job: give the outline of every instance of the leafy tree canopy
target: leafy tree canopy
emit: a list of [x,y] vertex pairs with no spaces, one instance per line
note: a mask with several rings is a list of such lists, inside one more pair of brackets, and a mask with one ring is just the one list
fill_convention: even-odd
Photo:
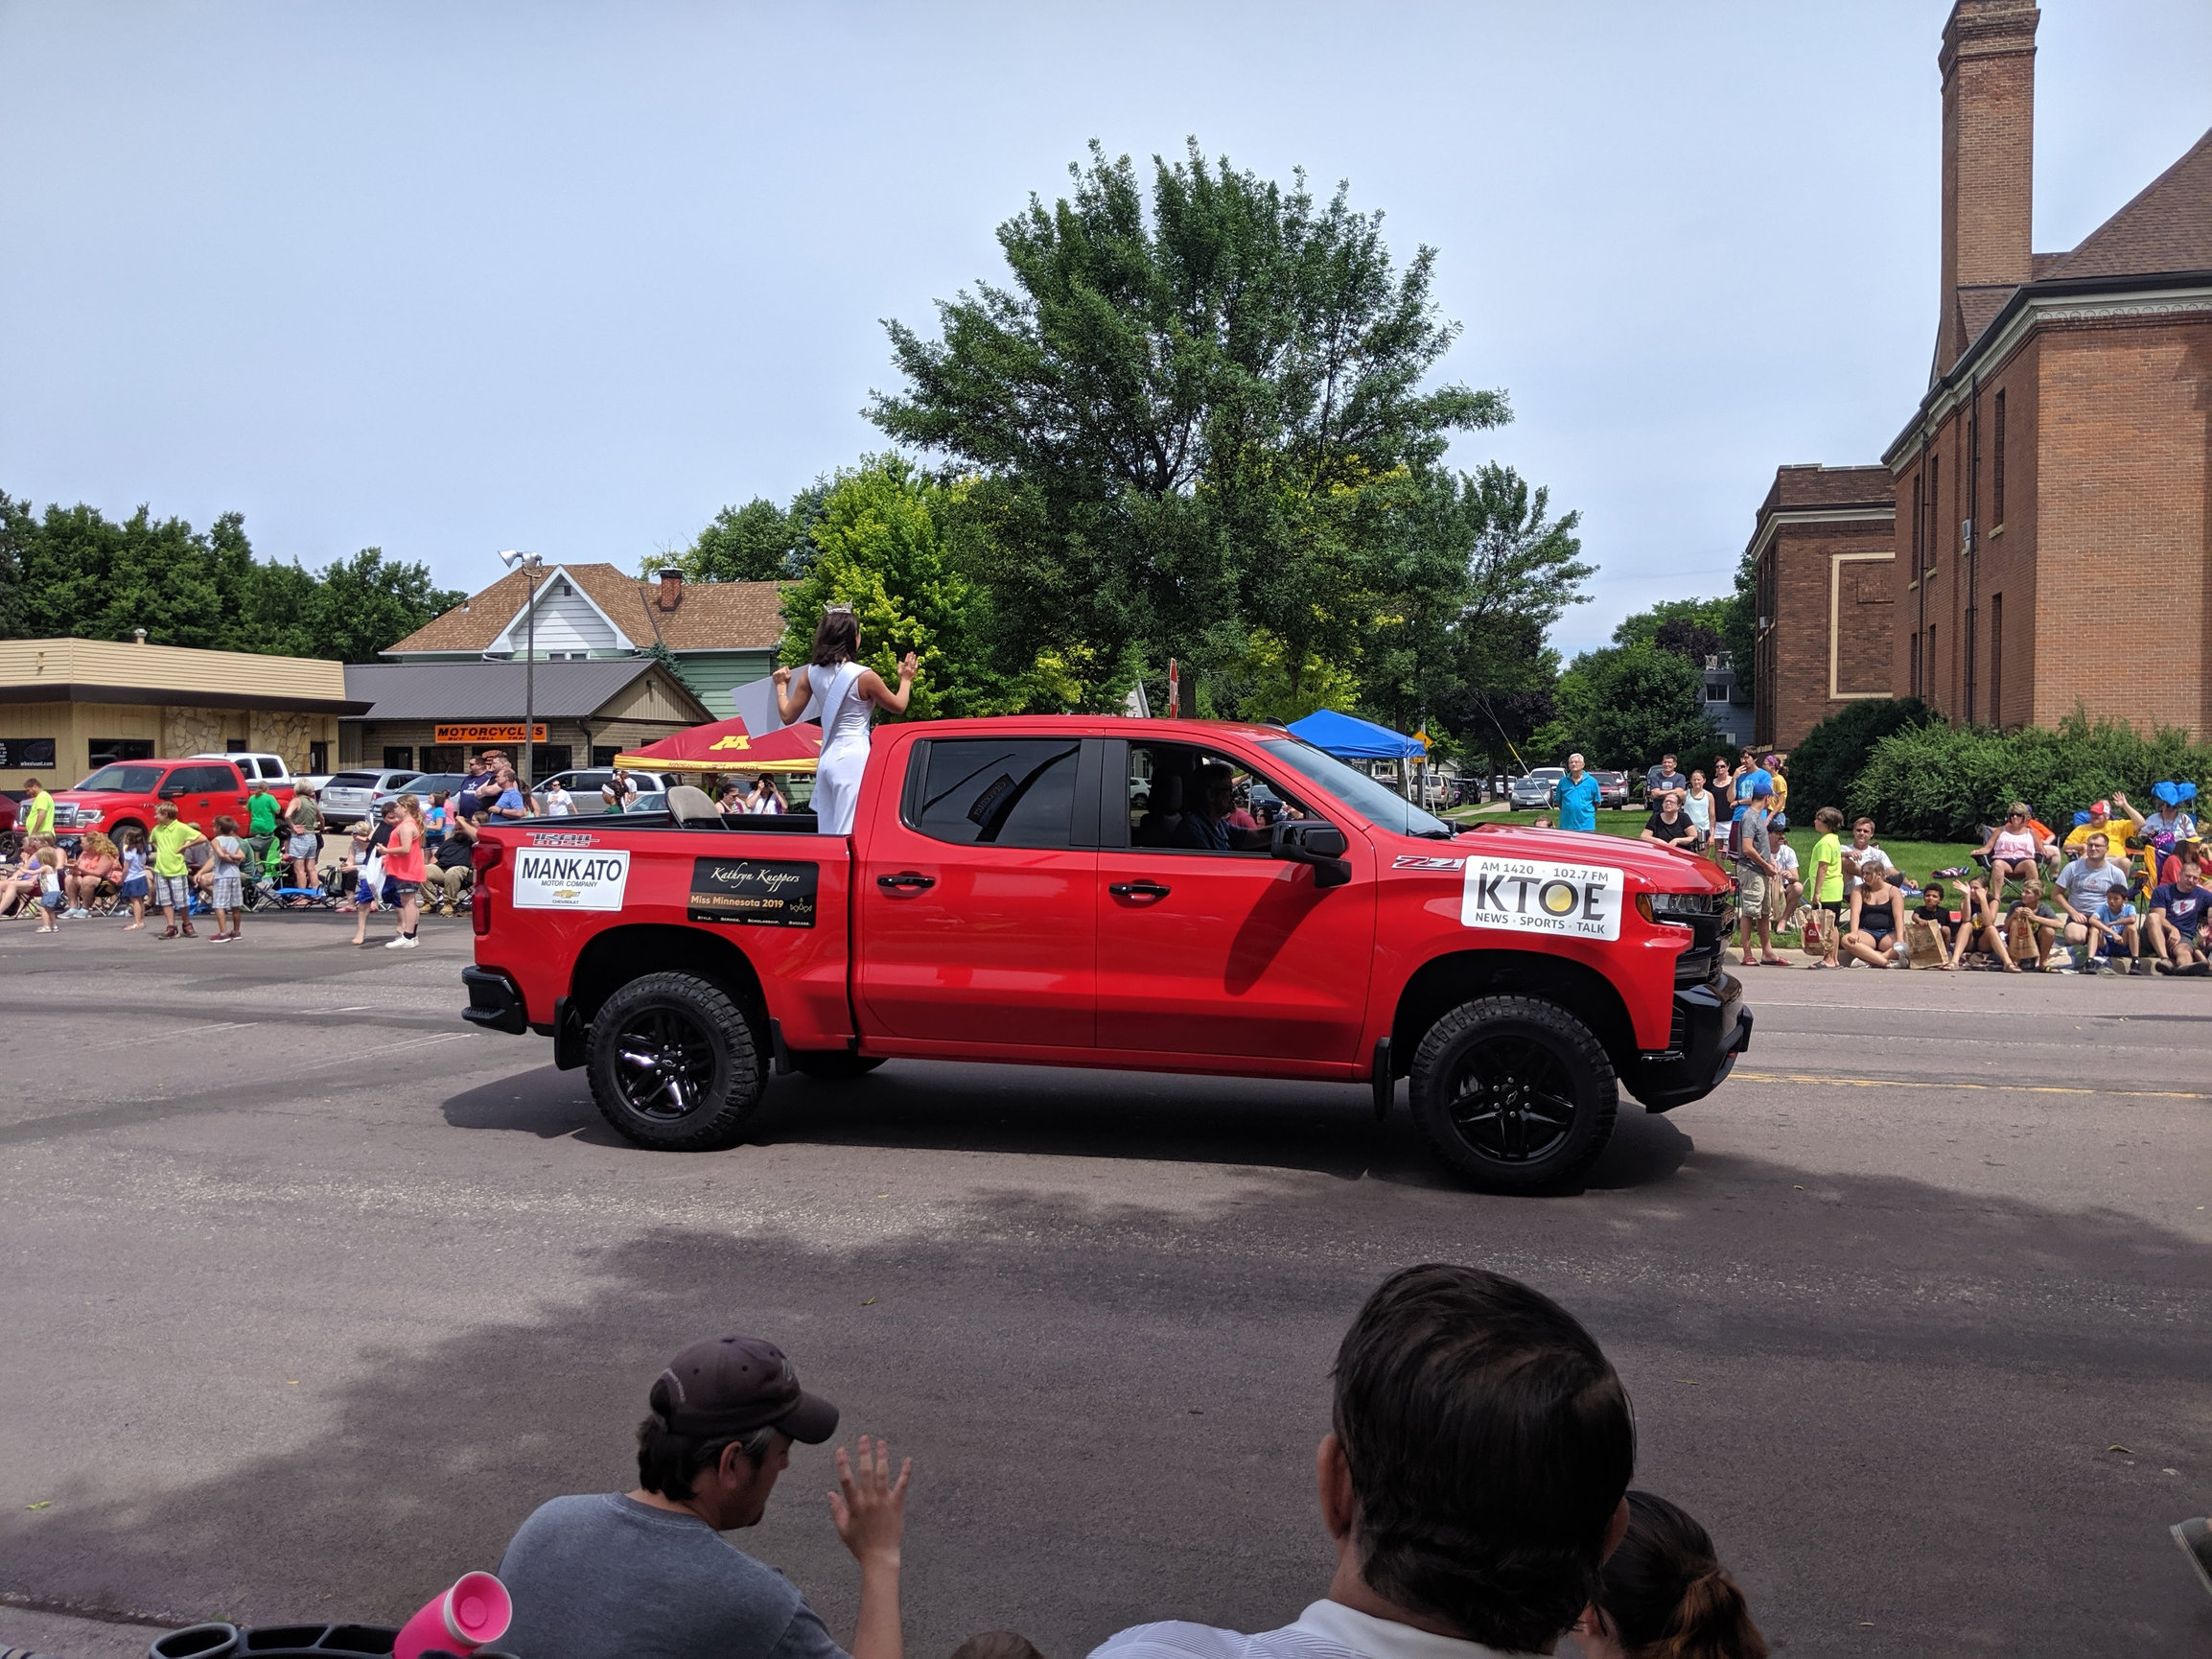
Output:
[[1149,196],[1132,163],[1092,145],[1089,165],[1071,167],[1072,193],[1048,207],[1040,199],[998,229],[1012,283],[978,287],[938,306],[943,338],[927,341],[899,322],[886,324],[906,390],[873,397],[869,413],[890,436],[978,471],[988,490],[978,507],[1003,555],[992,572],[991,623],[1002,650],[1086,652],[1124,676],[1141,663],[1155,681],[1172,654],[1215,675],[1236,676],[1252,661],[1254,630],[1280,643],[1286,663],[1351,663],[1375,612],[1360,600],[1376,587],[1368,566],[1389,540],[1388,504],[1366,499],[1379,484],[1434,466],[1451,435],[1508,419],[1503,394],[1423,383],[1458,333],[1432,300],[1434,252],[1424,246],[1401,271],[1383,244],[1380,215],[1354,212],[1344,186],[1318,204],[1298,175],[1290,189],[1203,158],[1193,141],[1184,160],[1154,159]]
[[1018,712],[1034,705],[1065,709],[1081,691],[1064,659],[1046,654],[1019,676],[999,672],[974,643],[980,603],[976,586],[964,572],[959,543],[974,534],[974,519],[963,510],[970,483],[936,481],[897,456],[884,456],[837,475],[827,489],[810,534],[815,553],[804,576],[782,596],[786,629],[780,657],[794,666],[807,661],[823,609],[831,602],[851,605],[859,624],[863,661],[895,684],[896,661],[909,650],[917,653],[919,673],[906,717],[914,719]]
[[119,524],[87,505],[49,506],[43,516],[0,492],[0,625],[8,637],[128,640],[143,626],[151,643],[364,662],[467,596],[435,587],[424,565],[388,560],[373,547],[317,572],[255,557],[240,514],[225,514],[202,533],[181,519],[154,520],[146,506]]
[[1569,752],[1579,750],[1592,767],[1639,771],[1668,751],[1686,757],[1717,752],[1725,741],[1705,712],[1703,666],[1649,641],[1639,640],[1580,654],[1560,677],[1557,689],[1558,714],[1531,736],[1530,764],[1559,764]]
[[649,578],[658,570],[671,568],[681,570],[687,581],[709,582],[782,580],[792,573],[790,564],[798,534],[786,511],[765,498],[757,498],[740,507],[724,506],[681,555],[650,555],[640,569],[640,575]]

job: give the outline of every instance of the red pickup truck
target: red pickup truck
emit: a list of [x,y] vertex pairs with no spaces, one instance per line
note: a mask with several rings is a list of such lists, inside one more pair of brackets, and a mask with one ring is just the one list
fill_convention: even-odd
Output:
[[[1574,1180],[1610,1138],[1620,1087],[1661,1112],[1710,1093],[1748,1045],[1753,1018],[1722,961],[1731,886],[1712,863],[1650,843],[1589,834],[1486,828],[1463,833],[1277,727],[1096,717],[1026,717],[902,724],[878,730],[850,836],[816,834],[811,815],[723,817],[699,790],[674,789],[664,813],[540,820],[490,829],[477,848],[469,1020],[493,1030],[551,1036],[558,1066],[587,1066],[594,1096],[613,1127],[642,1146],[688,1150],[732,1145],[761,1104],[771,1070],[853,1078],[895,1057],[1369,1082],[1379,1115],[1408,1076],[1412,1112],[1441,1156],[1481,1186],[1536,1191]],[[1236,803],[1262,800],[1262,824]]]
[[[180,817],[212,837],[214,818],[230,814],[244,831],[249,817],[244,783],[237,765],[228,759],[197,757],[185,759],[115,761],[100,767],[73,789],[55,792],[57,833],[66,835],[98,830],[114,839],[126,829],[151,830],[158,802],[174,802]],[[277,798],[280,810],[289,801],[289,794]]]

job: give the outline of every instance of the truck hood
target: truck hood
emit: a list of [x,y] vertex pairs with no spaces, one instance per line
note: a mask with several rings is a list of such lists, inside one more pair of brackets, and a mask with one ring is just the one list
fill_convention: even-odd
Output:
[[1448,844],[1394,835],[1387,837],[1393,852],[1442,853],[1448,845],[1451,855],[1517,856],[1616,866],[1641,877],[1658,891],[1729,891],[1734,886],[1729,876],[1708,858],[1630,837],[1499,825],[1479,826]]

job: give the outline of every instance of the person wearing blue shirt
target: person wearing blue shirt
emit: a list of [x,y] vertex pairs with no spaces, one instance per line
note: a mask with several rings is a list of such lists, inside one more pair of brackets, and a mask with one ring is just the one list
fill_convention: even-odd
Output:
[[1743,751],[1742,763],[1735,775],[1732,787],[1734,798],[1732,820],[1740,820],[1749,808],[1755,796],[1763,794],[1770,797],[1775,793],[1773,775],[1759,763],[1753,750]]
[[1595,832],[1596,811],[1602,791],[1597,780],[1585,771],[1584,756],[1576,752],[1567,759],[1567,776],[1553,785],[1552,803],[1559,810],[1559,830]]

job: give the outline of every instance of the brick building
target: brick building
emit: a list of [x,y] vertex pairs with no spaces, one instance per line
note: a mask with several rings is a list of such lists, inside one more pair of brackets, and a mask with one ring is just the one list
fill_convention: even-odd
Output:
[[[1927,397],[1883,458],[1897,479],[1898,547],[1905,572],[1892,680],[1967,722],[2053,725],[2080,704],[2092,715],[2212,732],[2211,610],[2204,600],[2212,549],[2212,132],[2069,253],[2029,251],[2035,8],[2018,0],[1959,0],[1944,37],[1944,267],[1937,351]],[[2117,596],[2126,596],[2127,660],[2160,671],[2111,675],[2109,632],[2083,623]]]
[[1757,573],[1757,644],[1753,674],[1756,744],[1788,749],[1800,741],[1810,728],[1852,700],[1891,695],[1896,513],[1893,478],[1886,467],[1781,466],[1758,515],[1747,555]]
[[[2072,713],[2212,733],[2212,131],[2070,252],[2032,252],[2034,57],[2039,12],[2030,0],[1956,0],[1941,40],[1941,239],[1937,341],[1926,396],[1881,459],[1892,480],[1893,564],[1889,603],[1847,608],[1814,583],[1792,585],[1787,556],[1777,562],[1774,618],[1775,741],[1795,740],[1788,688],[1819,679],[1823,611],[1837,619],[1826,639],[1832,659],[1857,661],[1888,642],[1892,694],[1920,694],[1958,722],[2051,726]],[[2113,627],[2125,626],[2125,660],[2150,671],[2111,673]],[[1854,615],[1867,631],[1856,643],[1841,637]]]

